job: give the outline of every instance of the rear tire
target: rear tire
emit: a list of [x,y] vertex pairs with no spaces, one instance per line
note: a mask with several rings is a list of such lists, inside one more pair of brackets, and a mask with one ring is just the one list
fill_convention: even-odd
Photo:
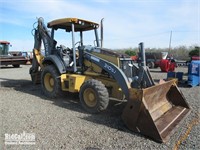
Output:
[[107,90],[104,84],[101,82],[97,80],[92,79],[83,83],[83,84],[80,89],[79,96],[81,104],[85,110],[91,113],[98,113],[106,109],[109,103],[109,95]]
[[154,66],[154,62],[148,62],[147,65],[149,68],[154,68],[155,64]]
[[50,98],[54,98],[60,96],[61,92],[61,86],[60,75],[56,68],[52,65],[47,65],[49,66],[45,66],[41,74],[41,79],[42,85],[41,83],[43,93],[48,97]]

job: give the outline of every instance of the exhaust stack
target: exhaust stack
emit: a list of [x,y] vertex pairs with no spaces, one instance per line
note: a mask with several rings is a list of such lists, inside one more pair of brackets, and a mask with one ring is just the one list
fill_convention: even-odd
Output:
[[141,61],[141,66],[146,67],[146,59],[144,47],[144,43],[142,42],[140,43],[139,44],[139,50]]
[[104,18],[102,18],[101,21],[101,48],[103,48],[103,22]]

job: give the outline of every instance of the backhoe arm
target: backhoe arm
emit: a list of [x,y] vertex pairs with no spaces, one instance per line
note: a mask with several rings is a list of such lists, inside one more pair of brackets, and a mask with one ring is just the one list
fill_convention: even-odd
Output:
[[41,49],[41,43],[43,42],[44,47],[45,51],[45,56],[46,56],[50,55],[55,48],[56,42],[51,36],[45,24],[44,23],[43,18],[39,18],[38,21],[38,25],[36,30],[35,28],[35,33],[34,38],[35,40],[34,49],[37,49],[39,52]]
[[[42,62],[44,58],[44,57],[41,52],[41,48],[42,44],[43,43],[45,51],[45,56],[49,56],[55,48],[56,42],[50,35],[49,30],[48,32],[47,28],[44,23],[43,18],[39,18],[37,22],[37,26],[38,27],[34,28],[34,45],[33,54],[32,67],[30,68],[30,72],[29,72],[31,75],[33,83],[38,83],[39,81],[38,77],[39,79],[40,73],[39,67],[43,67]],[[38,81],[36,81],[37,79]]]
[[34,29],[34,46],[33,53],[34,55],[32,65],[31,71],[36,72],[38,71],[38,67],[42,65],[43,55],[42,57],[41,51],[41,47],[42,43],[43,43],[45,51],[45,56],[51,55],[53,51],[55,48],[56,42],[51,36],[45,24],[44,23],[43,18],[39,18],[37,22],[37,28]]

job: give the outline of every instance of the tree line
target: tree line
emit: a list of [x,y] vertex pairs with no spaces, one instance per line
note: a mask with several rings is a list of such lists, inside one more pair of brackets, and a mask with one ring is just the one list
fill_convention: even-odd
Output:
[[[200,56],[200,47],[198,46],[192,46],[188,47],[184,46],[181,46],[172,48],[169,50],[169,48],[145,48],[145,51],[148,52],[168,52],[169,55],[174,57],[175,59],[182,60],[190,60],[192,56]],[[117,51],[121,53],[124,53],[130,56],[134,56],[138,54],[138,48],[126,48],[122,49],[115,49],[115,51]]]

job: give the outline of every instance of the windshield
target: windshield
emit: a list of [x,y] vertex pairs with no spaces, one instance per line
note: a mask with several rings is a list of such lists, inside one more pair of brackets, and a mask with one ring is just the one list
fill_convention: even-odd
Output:
[[0,44],[0,55],[8,55],[9,45],[10,44]]
[[[56,30],[54,34],[54,38],[57,42],[57,46],[61,45],[65,45],[65,46],[70,48],[74,47],[72,45],[72,32],[63,32],[63,30]],[[85,45],[97,46],[96,41],[95,33],[94,30],[88,30],[90,31],[86,31],[82,32],[82,44]],[[75,39],[74,44],[76,44],[75,47],[80,46],[81,44],[81,33],[79,32],[74,32]]]

